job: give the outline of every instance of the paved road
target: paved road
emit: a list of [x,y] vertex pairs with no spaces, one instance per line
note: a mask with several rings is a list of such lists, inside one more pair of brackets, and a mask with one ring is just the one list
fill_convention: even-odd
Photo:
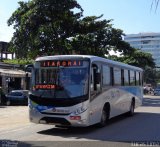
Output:
[[160,137],[160,97],[156,96],[145,96],[142,106],[136,109],[136,114],[132,117],[127,117],[124,115],[111,119],[109,125],[103,128],[97,128],[93,126],[86,128],[74,128],[70,129],[56,128],[54,126],[50,125],[33,124],[28,121],[28,108],[25,106],[10,106],[4,107],[0,106],[0,136],[1,144],[5,145],[6,144],[18,146],[34,146],[34,145],[41,146],[57,146],[55,147],[62,146],[69,147],[75,146],[79,147],[80,146],[100,146],[98,147],[105,146],[133,146],[146,144],[159,145]]

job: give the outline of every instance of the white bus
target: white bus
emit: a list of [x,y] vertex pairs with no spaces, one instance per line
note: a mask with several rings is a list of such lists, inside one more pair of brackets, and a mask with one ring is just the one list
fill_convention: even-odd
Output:
[[140,68],[132,66],[122,63],[110,60],[95,56],[83,55],[58,55],[56,56],[50,56],[40,57],[35,60],[32,71],[32,85],[31,92],[29,98],[29,113],[30,121],[36,123],[49,124],[53,124],[59,126],[89,126],[95,124],[99,124],[99,126],[105,126],[109,119],[118,115],[128,112],[129,115],[133,115],[135,108],[141,105],[143,96],[142,77],[143,70]]

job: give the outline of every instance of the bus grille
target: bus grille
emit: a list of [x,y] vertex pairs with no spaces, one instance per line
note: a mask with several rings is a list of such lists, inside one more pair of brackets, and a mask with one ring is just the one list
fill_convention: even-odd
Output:
[[67,125],[71,125],[70,122],[69,122],[65,119],[64,118],[50,117],[44,117],[39,121],[43,120],[47,122],[45,123],[53,123],[58,124],[65,125],[69,126]]

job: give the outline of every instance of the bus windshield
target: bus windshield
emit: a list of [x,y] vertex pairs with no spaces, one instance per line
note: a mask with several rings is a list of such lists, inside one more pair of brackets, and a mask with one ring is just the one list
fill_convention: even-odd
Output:
[[35,83],[33,86],[33,94],[37,95],[41,97],[54,98],[73,98],[83,96],[87,94],[88,94],[88,83],[89,77],[88,79],[89,71],[89,62],[87,61],[82,61],[80,62],[84,62],[79,65],[69,66],[59,66],[51,67],[51,66],[35,68]]

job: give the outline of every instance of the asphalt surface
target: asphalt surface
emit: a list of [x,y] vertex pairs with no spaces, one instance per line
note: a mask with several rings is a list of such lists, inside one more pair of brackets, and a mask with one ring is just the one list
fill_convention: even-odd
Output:
[[48,146],[64,147],[62,146],[68,147],[77,146],[75,147],[86,146],[98,147],[105,146],[120,146],[160,146],[160,96],[145,96],[143,103],[143,105],[135,110],[136,114],[132,117],[127,117],[126,115],[122,115],[115,118],[111,119],[109,123],[106,127],[102,128],[98,128],[95,126],[84,128],[72,128],[68,129],[62,128],[57,128],[52,125],[48,125],[36,124],[30,123],[28,119],[28,106],[0,106],[0,146],[27,146],[25,147],[32,146],[39,146],[43,147]]

